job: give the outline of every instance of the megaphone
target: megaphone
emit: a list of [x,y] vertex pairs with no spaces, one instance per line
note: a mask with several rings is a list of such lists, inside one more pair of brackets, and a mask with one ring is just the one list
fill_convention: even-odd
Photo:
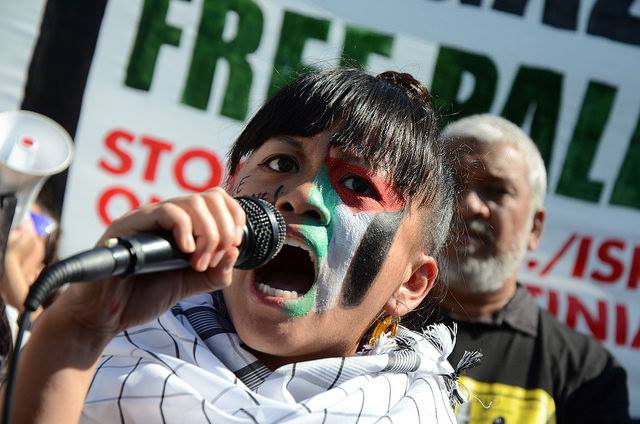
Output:
[[12,221],[12,227],[23,221],[26,217],[42,186],[47,178],[64,170],[68,167],[73,157],[74,149],[72,139],[64,129],[54,121],[42,115],[27,111],[7,111],[0,113],[0,197],[15,196],[15,210]]

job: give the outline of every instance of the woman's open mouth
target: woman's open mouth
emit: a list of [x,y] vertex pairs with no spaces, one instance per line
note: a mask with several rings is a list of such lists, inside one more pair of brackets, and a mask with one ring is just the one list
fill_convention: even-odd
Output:
[[259,293],[271,297],[276,297],[286,300],[295,300],[305,295],[312,287],[315,281],[316,273],[313,257],[306,246],[294,240],[287,240],[287,241],[278,255],[264,266],[255,270],[255,286]]

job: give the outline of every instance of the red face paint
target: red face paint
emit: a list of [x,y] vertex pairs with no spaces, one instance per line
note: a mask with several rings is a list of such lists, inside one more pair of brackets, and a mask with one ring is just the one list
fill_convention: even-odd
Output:
[[246,161],[245,160],[241,160],[238,164],[233,174],[228,177],[224,188],[227,192],[232,193],[230,192],[234,189],[237,179],[237,177],[240,172]]
[[[333,158],[327,158],[325,162],[328,169],[329,179],[333,187],[342,201],[348,206],[356,212],[375,212],[382,211],[393,212],[401,210],[406,206],[403,198],[392,185],[391,183],[380,177],[368,169]],[[365,181],[370,185],[374,192],[371,196],[359,194],[344,186],[345,177],[354,176]]]

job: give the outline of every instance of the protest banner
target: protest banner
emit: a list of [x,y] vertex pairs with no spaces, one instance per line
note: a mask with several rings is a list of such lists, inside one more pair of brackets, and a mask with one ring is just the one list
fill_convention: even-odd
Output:
[[76,135],[77,156],[71,169],[65,196],[63,222],[63,253],[89,248],[110,221],[132,208],[179,194],[203,190],[225,183],[225,153],[252,113],[278,88],[303,69],[345,65],[358,66],[374,72],[392,69],[410,72],[430,87],[443,123],[466,115],[487,112],[503,115],[526,130],[538,145],[548,168],[547,223],[541,247],[528,256],[520,276],[536,299],[562,322],[601,341],[628,370],[632,416],[640,417],[640,167],[640,3],[631,1],[413,0],[386,2],[323,0],[109,0],[100,23],[78,114]]

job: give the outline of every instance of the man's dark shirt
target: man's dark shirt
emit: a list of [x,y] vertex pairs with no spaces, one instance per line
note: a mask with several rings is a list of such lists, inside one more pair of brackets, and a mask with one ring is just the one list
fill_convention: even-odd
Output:
[[[469,402],[461,406],[457,412],[458,422],[485,423],[629,423],[626,372],[601,345],[589,337],[569,329],[536,305],[523,287],[519,286],[517,292],[507,305],[487,323],[473,323],[457,320],[458,325],[457,342],[449,360],[455,367],[465,350],[480,350],[484,356],[480,365],[469,370],[461,379],[463,394],[467,388],[471,394]],[[441,309],[434,320],[448,322],[453,320]]]

